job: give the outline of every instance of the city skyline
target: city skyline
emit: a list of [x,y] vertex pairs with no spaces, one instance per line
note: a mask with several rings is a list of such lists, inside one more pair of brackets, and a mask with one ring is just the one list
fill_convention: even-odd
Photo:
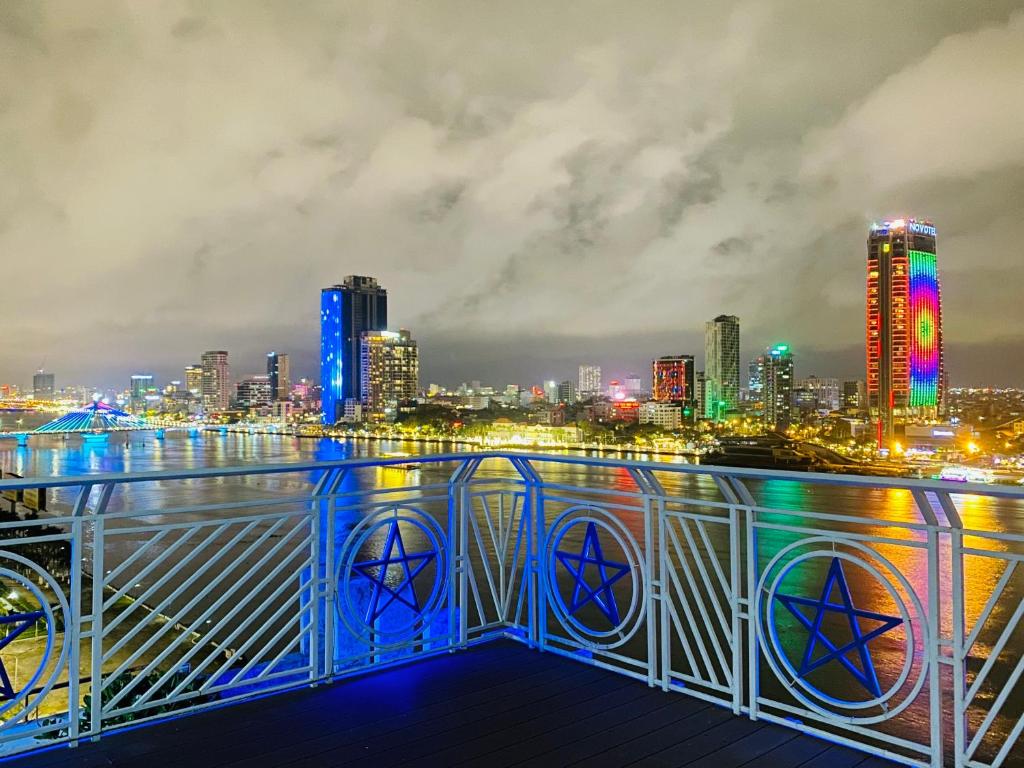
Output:
[[[871,221],[914,214],[940,225],[949,383],[1008,385],[1024,382],[1024,323],[1014,293],[1024,274],[1017,232],[1024,168],[1018,76],[1024,55],[1024,13],[1011,1],[968,9],[954,2],[864,3],[828,11],[783,3],[772,14],[744,4],[661,8],[623,19],[609,8],[503,9],[501,23],[441,4],[428,9],[310,6],[286,14],[166,5],[141,15],[114,1],[102,15],[81,7],[6,9],[0,35],[13,56],[0,75],[12,97],[0,116],[8,165],[0,207],[0,243],[10,284],[0,381],[25,384],[41,365],[66,382],[118,383],[141,369],[167,380],[204,349],[229,349],[241,372],[257,372],[268,349],[288,350],[294,372],[316,373],[316,316],[307,310],[311,293],[350,274],[374,274],[398,297],[390,325],[413,329],[423,354],[423,380],[570,378],[580,361],[599,361],[607,371],[645,370],[651,358],[671,353],[701,354],[701,323],[723,312],[743,318],[742,360],[782,337],[795,347],[805,370],[842,377],[862,376],[863,231]],[[114,304],[101,300],[113,274],[121,290]],[[82,336],[104,339],[103,354],[76,342]],[[890,116],[891,130],[871,118],[881,109]],[[181,90],[190,92],[190,110],[178,108]],[[913,125],[927,114],[926,141]],[[253,46],[268,54],[253,64]]]

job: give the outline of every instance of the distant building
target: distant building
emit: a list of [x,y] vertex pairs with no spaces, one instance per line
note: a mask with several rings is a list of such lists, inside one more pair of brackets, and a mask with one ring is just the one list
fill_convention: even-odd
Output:
[[384,331],[387,326],[387,291],[372,277],[350,275],[340,284],[323,289],[321,293],[321,376],[323,423],[332,424],[342,416],[343,403],[346,399],[361,401],[361,334],[366,331]]
[[270,376],[261,374],[246,377],[237,382],[236,389],[236,397],[237,405],[241,408],[253,410],[269,410],[274,398],[274,391]]
[[788,345],[778,344],[769,349],[765,355],[764,376],[764,421],[769,428],[784,429],[791,425],[792,417],[792,398],[794,366],[793,357]]
[[202,396],[203,388],[203,367],[199,364],[193,364],[185,367],[185,387],[192,396],[199,398]]
[[566,380],[559,383],[557,393],[557,399],[559,403],[572,404],[578,401],[578,395],[575,383],[570,380]]
[[138,412],[145,411],[147,406],[147,396],[156,393],[153,374],[133,374],[130,380],[130,404],[131,410]]
[[624,399],[627,395],[623,384],[618,380],[613,380],[609,382],[608,391],[608,397],[613,400],[620,399]]
[[694,361],[692,355],[676,355],[659,357],[652,362],[652,400],[662,402],[688,402],[694,399]]
[[543,390],[544,399],[553,404],[558,402],[558,384],[555,380],[544,381]]
[[224,351],[207,351],[202,354],[202,390],[203,408],[205,412],[220,411],[227,409],[229,405],[229,374],[228,353]]
[[623,387],[626,394],[627,398],[638,398],[644,393],[642,381],[641,377],[633,373],[629,373],[625,378],[623,382]]
[[836,411],[841,408],[842,402],[840,384],[837,378],[810,376],[797,382],[796,388],[806,390],[812,393],[815,404],[813,407],[820,410]]
[[762,355],[750,361],[748,365],[748,399],[752,401],[758,401],[762,399],[763,392],[764,372],[764,356]]
[[53,400],[55,396],[55,377],[53,373],[46,373],[41,369],[33,375],[33,398],[37,400]]
[[695,394],[694,399],[695,405],[696,419],[704,418],[706,411],[707,388],[706,375],[705,371],[697,371],[695,375],[695,382],[694,386]]
[[267,374],[270,380],[273,400],[288,400],[290,396],[290,372],[289,355],[270,351],[267,356]]
[[397,332],[387,331],[363,331],[361,338],[360,369],[362,378],[361,387],[364,416],[375,419],[392,419],[396,416],[399,403],[416,399],[419,388],[419,363],[417,342],[412,339],[409,331],[403,329]]
[[936,259],[936,231],[931,222],[912,219],[897,219],[873,224],[868,237],[866,347],[868,405],[876,421],[879,447],[892,441],[897,423],[936,419],[943,410],[946,382],[943,349],[940,284]]
[[867,406],[866,387],[866,383],[862,380],[851,380],[843,382],[842,405],[843,409],[865,410]]
[[675,430],[681,428],[683,415],[681,406],[673,402],[659,401],[650,401],[641,404],[638,411],[638,420],[640,424],[650,424],[668,430]]
[[704,417],[720,421],[726,412],[736,410],[738,406],[740,385],[739,378],[739,359],[740,339],[739,318],[731,315],[721,315],[706,323],[705,334],[705,361],[706,389]]
[[589,399],[600,396],[602,391],[601,367],[596,365],[579,365],[578,386],[579,396],[583,399]]

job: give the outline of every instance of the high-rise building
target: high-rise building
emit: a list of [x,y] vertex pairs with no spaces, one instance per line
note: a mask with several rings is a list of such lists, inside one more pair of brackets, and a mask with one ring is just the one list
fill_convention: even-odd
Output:
[[55,377],[53,373],[46,373],[41,369],[33,375],[33,398],[37,400],[53,400],[55,395]]
[[748,399],[752,401],[758,401],[762,399],[763,392],[764,372],[764,364],[765,360],[762,354],[748,363]]
[[238,407],[249,409],[269,409],[274,399],[274,390],[270,375],[258,375],[248,376],[238,381],[236,387],[236,399]]
[[705,336],[705,358],[706,390],[704,417],[720,420],[725,412],[738,408],[739,390],[739,359],[740,341],[739,318],[731,315],[721,315],[706,323]]
[[841,393],[839,379],[812,375],[797,382],[796,388],[805,390],[809,393],[815,408],[820,410],[837,411],[841,406]]
[[152,374],[133,374],[130,380],[130,406],[133,411],[138,412],[146,410],[147,403],[146,396],[155,393],[154,378]]
[[267,372],[270,382],[273,399],[281,401],[290,399],[290,371],[289,356],[283,353],[271,352],[267,356]]
[[695,375],[695,384],[694,388],[695,392],[694,400],[695,404],[695,420],[704,417],[706,412],[707,388],[706,371],[697,371]]
[[205,351],[201,357],[202,375],[202,399],[204,411],[208,412],[226,410],[229,405],[229,376],[228,353],[222,350]]
[[361,336],[364,331],[384,331],[387,326],[387,291],[372,277],[349,275],[342,283],[322,290],[321,297],[321,377],[323,422],[331,425],[341,417],[345,400],[361,401]]
[[574,382],[570,380],[565,380],[559,383],[557,393],[557,399],[559,403],[571,404],[577,402],[578,398],[578,391]]
[[862,410],[866,408],[867,401],[866,394],[866,383],[862,380],[849,380],[843,382],[842,403],[842,408],[849,409]]
[[764,421],[770,428],[785,429],[790,425],[792,418],[793,373],[794,369],[793,357],[788,345],[778,344],[766,350],[764,367]]
[[594,365],[579,365],[578,388],[579,396],[583,399],[589,399],[600,396],[602,390],[601,367]]
[[201,397],[203,388],[203,369],[201,364],[193,364],[185,367],[185,387],[192,396],[197,397]]
[[661,402],[690,401],[694,399],[694,361],[691,355],[661,356],[652,362],[652,400]]
[[398,332],[384,331],[364,331],[361,336],[361,386],[363,413],[373,419],[394,418],[399,404],[416,398],[419,387],[419,363],[417,342],[411,339],[410,331],[403,329]]
[[936,419],[943,407],[945,383],[941,311],[941,294],[936,258],[936,230],[931,222],[912,219],[898,219],[873,224],[868,237],[866,337],[867,384],[868,405],[876,424],[879,448],[893,440],[897,422]]
[[628,373],[623,382],[623,387],[627,397],[632,398],[638,398],[643,392],[643,386],[641,377],[634,373]]

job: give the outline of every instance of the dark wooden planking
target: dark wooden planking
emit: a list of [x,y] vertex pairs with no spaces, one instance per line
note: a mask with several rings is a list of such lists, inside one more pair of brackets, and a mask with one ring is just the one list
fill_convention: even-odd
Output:
[[175,768],[241,768],[245,766],[338,767],[346,765],[488,766],[536,765],[604,767],[709,765],[719,768],[770,766],[777,768],[872,768],[895,765],[788,729],[735,716],[728,710],[679,693],[664,693],[639,682],[553,654],[538,654],[514,642],[497,642],[456,654],[449,654],[339,682],[266,697],[105,736],[101,741],[2,761],[2,768],[93,768],[134,765]]

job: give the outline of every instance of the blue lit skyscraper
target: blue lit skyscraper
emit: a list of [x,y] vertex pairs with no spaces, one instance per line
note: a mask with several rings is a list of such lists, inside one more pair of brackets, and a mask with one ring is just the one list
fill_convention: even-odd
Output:
[[321,297],[321,375],[323,423],[334,424],[341,414],[346,400],[361,400],[360,348],[361,334],[365,331],[386,331],[387,321],[387,294],[374,277],[347,276],[342,284],[323,289]]

